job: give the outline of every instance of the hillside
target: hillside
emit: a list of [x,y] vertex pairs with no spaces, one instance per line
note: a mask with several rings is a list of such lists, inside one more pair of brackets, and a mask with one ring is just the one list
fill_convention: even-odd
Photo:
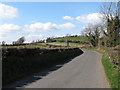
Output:
[[68,36],[70,37],[62,37],[52,39],[54,40],[62,40],[67,41],[65,40],[74,41],[87,42],[88,42],[88,39],[86,37],[82,36],[76,36],[78,37],[72,36]]

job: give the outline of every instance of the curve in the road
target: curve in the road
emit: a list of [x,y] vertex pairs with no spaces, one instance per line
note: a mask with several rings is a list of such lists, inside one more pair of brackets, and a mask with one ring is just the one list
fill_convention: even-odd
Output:
[[[105,75],[103,65],[102,67],[101,59],[102,55],[99,53],[95,51],[94,51],[86,50],[88,51],[83,51],[85,52],[81,55],[75,58],[69,62],[61,66],[62,65],[57,65],[57,69],[56,67],[54,68],[53,66],[53,72],[51,69],[51,72],[48,71],[38,73],[33,75],[29,77],[19,81],[9,86],[9,88],[21,87],[24,88],[109,88],[109,84],[107,80]],[[46,73],[47,72],[47,75]]]

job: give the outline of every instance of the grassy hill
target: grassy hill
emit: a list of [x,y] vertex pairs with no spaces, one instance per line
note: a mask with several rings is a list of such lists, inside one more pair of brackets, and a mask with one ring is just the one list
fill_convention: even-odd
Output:
[[65,41],[66,40],[75,41],[88,42],[88,39],[87,38],[83,36],[79,36],[75,37],[70,36],[68,37],[62,37],[52,39],[54,40],[64,40]]
[[[87,37],[81,36],[70,36],[66,37],[62,37],[54,38],[52,39],[57,41],[55,42],[50,42],[46,44],[54,45],[67,46],[66,40],[70,41],[69,44],[69,46],[74,47],[82,47],[88,45],[89,45],[89,41],[88,41]],[[61,41],[62,41],[62,42],[61,43]]]
[[[15,45],[11,46],[13,45],[9,46],[10,45],[6,46],[1,46],[4,48],[46,48],[44,49],[48,48],[46,49],[52,48],[51,44],[52,45],[58,45],[53,47],[53,49],[54,48],[58,48],[56,47],[60,48],[58,46],[60,45],[60,47],[63,46],[67,46],[66,40],[71,41],[70,43],[69,41],[69,46],[76,47],[81,47],[85,45],[85,43],[88,43],[89,42],[87,38],[82,36],[75,36],[77,37],[73,36],[68,36],[70,37],[62,37],[54,38],[51,40],[55,42],[50,42],[46,43],[42,42],[43,43],[37,42],[39,43],[33,43],[32,45],[32,43],[28,45],[23,45],[13,46]],[[62,43],[61,41],[62,39]],[[81,43],[82,42],[84,43]]]

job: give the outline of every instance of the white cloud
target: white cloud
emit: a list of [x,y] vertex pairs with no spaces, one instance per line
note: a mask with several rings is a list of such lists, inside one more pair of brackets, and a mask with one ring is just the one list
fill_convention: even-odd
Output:
[[25,37],[27,43],[28,42],[32,42],[34,39],[34,41],[44,39],[44,36],[40,34],[36,34],[32,35],[34,34],[30,34]]
[[[43,33],[46,33],[42,31],[46,31],[56,30],[65,29],[72,29],[76,27],[75,25],[71,23],[67,23],[58,25],[50,22],[44,23],[37,22],[33,24],[26,24],[25,26],[21,27],[17,25],[11,24],[4,24],[0,25],[0,42],[2,41],[6,41],[8,43],[12,43],[10,42],[15,41],[19,38],[23,36],[25,37],[26,41],[26,42],[30,42],[34,40],[39,40],[44,39],[46,38]],[[38,34],[41,33],[43,34]],[[42,32],[39,32],[40,31]]]
[[17,8],[7,5],[3,4],[0,4],[0,19],[9,19],[14,18],[18,16],[18,12]]
[[70,23],[67,23],[59,25],[60,28],[64,28],[71,29],[76,28],[76,26],[74,24]]
[[53,24],[50,22],[44,24],[44,23],[37,22],[33,24],[26,24],[25,26],[25,30],[29,32],[32,32],[43,31],[56,30],[57,29],[57,25],[55,24]]
[[64,16],[63,19],[66,20],[73,20],[75,19],[70,16]]
[[71,34],[71,36],[76,36],[74,35],[80,36],[82,34],[76,34],[78,33],[74,34]]
[[98,23],[102,22],[101,17],[102,19],[103,15],[99,13],[93,13],[91,14],[78,16],[77,15],[76,20],[77,20],[84,23]]
[[18,31],[19,29],[20,31],[20,26],[11,24],[2,24],[4,25],[0,25],[0,34],[5,34]]
[[45,31],[58,30],[65,28],[67,29],[71,29],[77,27],[75,25],[71,23],[67,23],[59,25],[49,22],[45,23],[35,22],[37,23],[31,24],[26,24],[24,30],[28,32],[36,32]]
[[64,37],[61,35],[55,35],[53,37],[55,38],[60,37]]
[[2,24],[4,25],[0,25],[0,42],[3,41],[8,42],[6,43],[11,43],[13,41],[19,40],[17,39],[23,36],[25,37],[27,43],[28,42],[32,42],[34,40],[39,40],[44,39],[44,36],[35,32],[36,33],[29,34],[31,33],[27,33],[23,30],[24,29],[20,27],[20,26],[12,24]]
[[20,33],[19,35],[18,32],[21,31],[21,27],[17,25],[11,24],[2,24],[4,25],[0,25],[0,43],[2,41],[6,41],[8,43],[12,43],[10,42],[14,41],[20,37]]

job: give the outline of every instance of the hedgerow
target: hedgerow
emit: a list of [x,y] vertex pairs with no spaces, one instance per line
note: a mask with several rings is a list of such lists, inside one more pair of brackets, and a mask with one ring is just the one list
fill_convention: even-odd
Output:
[[54,65],[62,61],[67,59],[72,58],[83,53],[83,51],[77,48],[61,49],[48,49],[32,48],[20,48],[22,49],[14,48],[6,48],[8,49],[3,48],[2,51],[2,82],[3,86],[9,83],[17,80],[23,77],[39,71],[49,67],[50,66]]

